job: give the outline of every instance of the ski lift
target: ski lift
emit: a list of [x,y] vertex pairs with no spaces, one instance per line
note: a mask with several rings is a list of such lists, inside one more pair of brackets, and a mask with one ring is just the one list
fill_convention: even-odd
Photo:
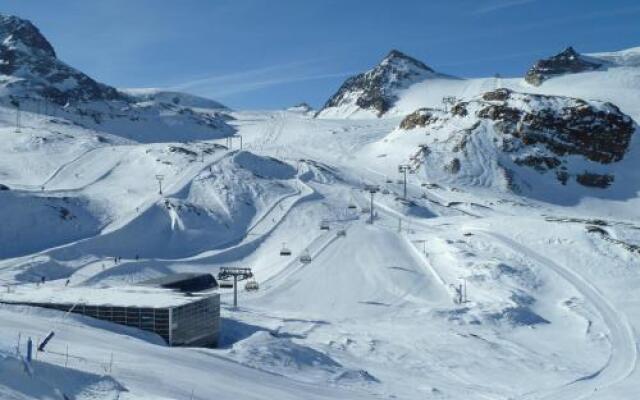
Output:
[[361,210],[362,214],[366,214],[370,212],[370,208],[368,207],[363,207]]
[[303,252],[299,259],[299,261],[303,263],[303,264],[307,264],[311,262],[312,260],[311,256],[308,251],[304,251],[306,252]]
[[337,237],[345,237],[346,235],[346,230],[342,229],[341,229],[337,231]]
[[389,190],[385,188],[385,189],[382,190],[382,194],[386,195],[390,194],[390,191]]
[[245,290],[248,291],[255,291],[259,290],[259,286],[258,282],[254,279],[250,279],[252,280],[248,280],[245,285]]
[[229,282],[225,282],[221,281],[219,284],[219,288],[224,289],[229,289],[233,288],[233,283]]
[[291,256],[292,253],[290,249],[286,247],[286,243],[283,243],[282,249],[280,251],[280,256]]
[[355,204],[351,203],[348,205],[348,209],[356,209],[357,207]]
[[393,180],[389,178],[386,178],[386,183],[390,184],[393,183]]
[[330,226],[328,221],[324,220],[322,220],[320,225],[320,229],[323,230],[330,230]]

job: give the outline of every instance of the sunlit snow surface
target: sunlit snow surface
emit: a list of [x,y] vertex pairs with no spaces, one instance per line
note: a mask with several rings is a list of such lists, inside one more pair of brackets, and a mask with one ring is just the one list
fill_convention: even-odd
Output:
[[[154,334],[54,311],[4,305],[0,307],[0,397],[10,399],[62,398],[62,392],[77,399],[213,399],[393,398],[404,399],[628,399],[638,393],[637,345],[640,328],[640,222],[637,197],[591,188],[570,206],[553,200],[570,187],[541,185],[548,197],[521,196],[482,181],[441,179],[425,170],[408,176],[408,202],[402,202],[397,165],[406,162],[424,139],[423,134],[397,131],[401,117],[419,107],[438,106],[443,94],[467,98],[500,85],[519,91],[559,94],[613,102],[637,121],[640,116],[639,71],[627,61],[623,67],[551,79],[535,89],[520,79],[427,81],[406,89],[394,111],[384,119],[318,119],[297,111],[235,112],[233,124],[243,138],[243,151],[225,149],[226,140],[168,143],[138,142],[25,112],[21,132],[16,134],[14,110],[0,108],[0,182],[11,190],[0,191],[0,280],[5,285],[20,285],[20,292],[46,290],[85,290],[107,286],[125,286],[173,272],[216,272],[220,266],[252,267],[261,290],[241,293],[239,311],[230,309],[231,293],[223,289],[222,338],[219,349],[169,348]],[[19,333],[23,356],[26,337],[43,338],[51,329],[57,333],[28,375],[15,351]],[[361,190],[365,184],[381,185],[375,197],[375,224],[368,224],[370,194]],[[629,174],[638,174],[636,145],[629,157]],[[456,304],[456,288],[466,283],[467,302]],[[284,243],[294,253],[289,258],[278,255]],[[44,290],[34,283],[43,275],[49,279]],[[311,263],[300,263],[302,253],[310,254]],[[163,195],[159,194],[157,175],[162,175]],[[330,230],[320,230],[322,220],[328,221]]]

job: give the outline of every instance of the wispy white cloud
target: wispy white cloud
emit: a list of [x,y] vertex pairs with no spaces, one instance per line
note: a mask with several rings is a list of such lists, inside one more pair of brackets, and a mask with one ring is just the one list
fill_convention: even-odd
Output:
[[517,7],[535,2],[537,0],[494,0],[492,1],[486,2],[480,7],[476,9],[471,13],[475,14],[485,14],[509,8]]
[[219,98],[240,93],[246,93],[270,87],[274,87],[291,83],[342,77],[352,75],[353,71],[343,72],[327,72],[319,70],[318,63],[322,60],[315,59],[268,66],[231,73],[206,76],[193,79],[173,85],[168,89],[205,94]]

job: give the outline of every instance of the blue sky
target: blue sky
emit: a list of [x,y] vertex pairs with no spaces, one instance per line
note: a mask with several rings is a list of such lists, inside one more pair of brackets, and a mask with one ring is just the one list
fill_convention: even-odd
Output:
[[18,15],[34,22],[53,44],[60,58],[101,81],[119,87],[166,87],[214,98],[234,108],[278,108],[304,101],[318,107],[337,89],[346,77],[374,66],[390,49],[395,48],[419,59],[441,72],[466,77],[487,76],[498,72],[507,76],[521,76],[537,58],[555,53],[572,44],[580,52],[616,50],[640,45],[640,2],[636,0],[393,0],[115,0],[88,1],[84,0],[3,0],[1,12]]

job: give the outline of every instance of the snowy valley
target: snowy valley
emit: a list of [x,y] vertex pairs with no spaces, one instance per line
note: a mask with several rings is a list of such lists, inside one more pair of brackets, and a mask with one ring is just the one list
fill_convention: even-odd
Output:
[[[217,274],[221,267],[251,267],[260,289],[240,292],[238,309],[233,308],[233,290],[222,287],[221,335],[217,348],[171,347],[153,333],[61,311],[0,303],[0,399],[9,399],[485,399],[631,399],[638,395],[640,376],[637,357],[640,331],[640,131],[640,49],[581,55],[572,48],[534,65],[524,77],[457,78],[394,50],[370,70],[347,80],[318,112],[305,104],[274,111],[232,110],[217,101],[162,89],[119,89],[100,83],[58,59],[53,47],[32,23],[13,16],[0,16],[0,300],[18,296],[37,298],[46,290],[56,292],[124,288],[173,273],[198,272]],[[41,339],[54,330],[55,337],[30,365],[24,364],[26,338]]]

